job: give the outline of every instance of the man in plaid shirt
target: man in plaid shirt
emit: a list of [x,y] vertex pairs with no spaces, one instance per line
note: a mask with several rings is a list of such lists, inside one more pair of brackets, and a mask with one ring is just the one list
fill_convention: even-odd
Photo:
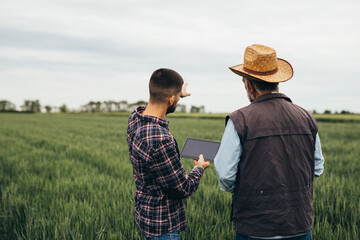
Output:
[[136,224],[147,239],[180,239],[180,231],[186,230],[186,218],[185,211],[182,200],[194,193],[197,189],[205,169],[209,166],[209,162],[204,161],[202,154],[199,156],[199,160],[194,160],[195,165],[192,171],[187,175],[180,160],[180,155],[177,143],[175,139],[169,131],[168,124],[170,123],[164,117],[169,113],[174,112],[180,97],[185,97],[191,95],[185,91],[187,84],[183,85],[183,78],[176,72],[169,69],[158,69],[152,74],[149,84],[150,97],[149,102],[146,108],[142,106],[138,108],[130,115],[128,125],[127,134],[127,138],[129,149],[129,154],[133,167],[133,171],[136,187],[134,207],[134,215]]

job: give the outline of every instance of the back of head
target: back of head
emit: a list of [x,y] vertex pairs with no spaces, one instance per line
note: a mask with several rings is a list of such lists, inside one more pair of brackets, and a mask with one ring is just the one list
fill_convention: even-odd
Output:
[[159,103],[165,102],[168,98],[181,92],[182,86],[184,82],[183,81],[182,77],[175,71],[170,69],[162,68],[157,70],[152,74],[152,75],[150,79],[149,86],[150,97],[150,101],[154,102]]
[[274,91],[278,89],[278,83],[274,83],[263,81],[259,79],[253,78],[248,78],[248,79],[259,92],[272,91]]

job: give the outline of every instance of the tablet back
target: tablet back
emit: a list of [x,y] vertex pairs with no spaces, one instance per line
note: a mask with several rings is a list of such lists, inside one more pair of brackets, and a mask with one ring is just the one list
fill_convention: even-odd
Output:
[[205,160],[209,161],[213,161],[220,146],[220,142],[211,141],[207,140],[191,138],[187,138],[181,152],[181,157],[189,158],[194,159],[198,159],[199,155],[203,154]]

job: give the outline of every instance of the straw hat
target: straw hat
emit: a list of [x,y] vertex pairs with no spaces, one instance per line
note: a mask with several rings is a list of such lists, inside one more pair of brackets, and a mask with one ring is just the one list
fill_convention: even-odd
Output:
[[244,64],[237,65],[230,68],[233,72],[241,76],[250,78],[254,78],[268,82],[275,83],[280,82],[284,82],[292,78],[293,74],[293,69],[290,63],[283,59],[277,58],[275,50],[269,47],[262,45],[256,44],[247,47],[245,51],[244,58]]

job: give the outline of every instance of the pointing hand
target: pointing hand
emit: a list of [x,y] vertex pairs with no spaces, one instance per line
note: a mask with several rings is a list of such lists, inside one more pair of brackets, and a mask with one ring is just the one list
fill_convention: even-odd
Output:
[[186,89],[188,85],[188,83],[186,83],[182,86],[182,90],[180,96],[182,98],[186,97],[192,95],[186,91]]

